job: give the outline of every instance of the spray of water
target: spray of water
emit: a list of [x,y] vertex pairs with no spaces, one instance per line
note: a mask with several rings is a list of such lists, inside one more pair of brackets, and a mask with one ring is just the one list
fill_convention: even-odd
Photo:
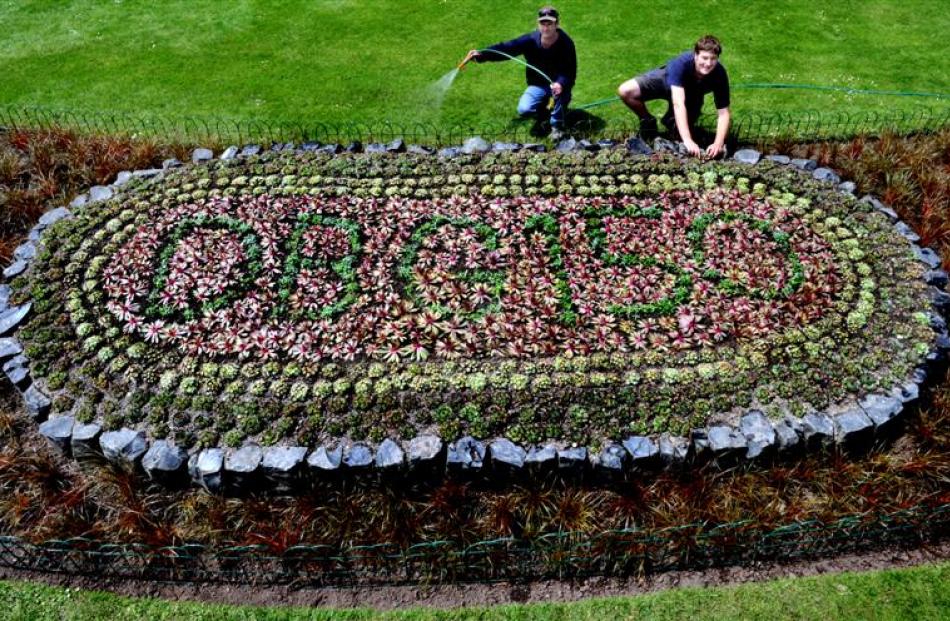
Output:
[[[460,70],[464,65],[464,60],[461,65],[449,71],[438,80],[430,85],[425,91],[428,105],[432,107],[436,112],[440,111],[445,97],[448,90],[454,81]],[[551,78],[538,68],[518,58],[496,50],[491,51],[523,65],[536,72],[552,83]],[[477,50],[484,53],[487,50]]]
[[459,72],[459,68],[453,68],[426,89],[427,98],[431,106],[437,110],[441,109],[443,101],[448,90],[451,86]]

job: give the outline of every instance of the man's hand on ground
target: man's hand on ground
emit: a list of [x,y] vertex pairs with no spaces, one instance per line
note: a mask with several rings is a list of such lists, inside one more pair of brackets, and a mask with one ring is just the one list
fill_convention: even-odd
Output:
[[472,60],[480,55],[479,51],[475,49],[470,50],[461,64],[463,66],[470,62]]
[[563,88],[561,84],[557,82],[551,83],[551,90],[554,97],[559,97],[562,93]]
[[695,142],[691,140],[683,142],[686,149],[689,154],[700,158],[703,154],[701,147]]
[[706,148],[705,153],[706,158],[711,159],[716,158],[722,151],[723,145],[714,143]]

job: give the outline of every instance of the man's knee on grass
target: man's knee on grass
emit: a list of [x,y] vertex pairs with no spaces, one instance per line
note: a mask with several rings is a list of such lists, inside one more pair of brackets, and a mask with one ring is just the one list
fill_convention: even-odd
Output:
[[520,117],[526,118],[538,116],[545,107],[544,104],[544,100],[540,101],[535,101],[528,103],[519,102],[517,109],[517,112]]
[[619,97],[624,101],[628,103],[631,103],[635,101],[641,101],[641,89],[636,79],[631,79],[619,85],[617,92]]

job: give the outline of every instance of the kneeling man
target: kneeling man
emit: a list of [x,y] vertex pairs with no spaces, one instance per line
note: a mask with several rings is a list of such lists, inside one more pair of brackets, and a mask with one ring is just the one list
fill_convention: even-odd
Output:
[[[723,153],[731,119],[729,107],[730,103],[729,84],[726,70],[719,60],[722,45],[714,36],[706,35],[697,41],[692,52],[687,51],[669,61],[664,65],[624,82],[618,89],[619,97],[640,117],[641,133],[646,137],[657,135],[657,122],[647,109],[644,102],[661,99],[668,102],[668,109],[661,122],[670,130],[676,129],[687,151],[694,156],[716,157]],[[712,92],[717,110],[717,123],[715,136],[704,151],[697,143],[706,133],[695,125],[702,108],[705,95]]]
[[504,61],[515,56],[524,55],[526,62],[526,77],[527,87],[517,105],[518,115],[525,116],[542,115],[546,113],[547,102],[553,97],[554,103],[550,118],[551,132],[549,137],[553,140],[560,139],[563,134],[566,115],[577,73],[577,62],[575,46],[571,38],[559,26],[559,13],[553,6],[545,6],[538,11],[538,29],[515,39],[493,45],[483,51],[471,50],[464,60],[463,64],[473,60],[478,63],[493,61]]

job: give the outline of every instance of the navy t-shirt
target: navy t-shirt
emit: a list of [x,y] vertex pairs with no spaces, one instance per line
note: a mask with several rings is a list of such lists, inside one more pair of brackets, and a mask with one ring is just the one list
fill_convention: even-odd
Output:
[[[492,45],[475,58],[476,62],[488,62],[510,60],[504,55],[491,53],[496,50],[512,56],[523,55],[527,63],[536,67],[546,74],[552,81],[560,83],[564,88],[570,88],[575,84],[577,67],[576,53],[573,41],[563,30],[558,29],[558,40],[549,48],[544,48],[541,44],[541,32],[537,30],[512,40]],[[536,71],[526,67],[526,84],[547,88],[551,83]]]
[[718,63],[711,73],[702,79],[697,79],[695,71],[694,52],[687,51],[669,61],[666,65],[666,77],[667,87],[678,86],[684,88],[687,101],[692,103],[701,102],[706,94],[712,92],[714,96],[715,106],[719,110],[730,106],[729,82],[726,70],[721,63]]

